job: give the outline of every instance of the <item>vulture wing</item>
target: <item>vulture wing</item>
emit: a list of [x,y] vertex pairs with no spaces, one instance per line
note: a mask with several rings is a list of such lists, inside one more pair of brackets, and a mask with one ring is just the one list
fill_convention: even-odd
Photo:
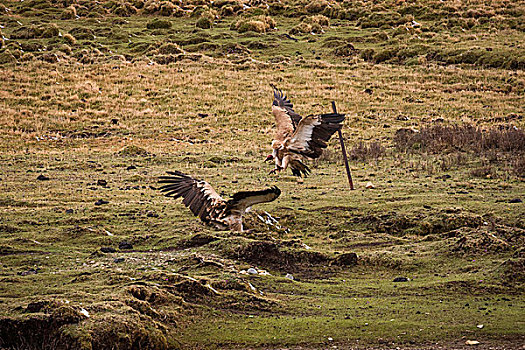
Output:
[[293,110],[293,105],[283,92],[272,85],[274,92],[274,98],[272,106],[272,112],[275,118],[276,124],[276,134],[275,139],[277,140],[284,141],[284,139],[292,135],[300,121],[303,118]]
[[292,156],[289,162],[289,167],[291,168],[293,176],[303,177],[307,178],[311,171],[309,167],[303,163],[301,159],[302,157],[296,154],[292,154],[289,156]]
[[287,148],[289,151],[303,155],[312,158],[318,158],[322,153],[323,149],[327,147],[326,143],[334,133],[342,127],[341,123],[345,120],[345,115],[336,113],[328,113],[330,114],[313,115],[303,118],[299,124]]
[[281,191],[278,187],[274,186],[267,189],[258,191],[243,191],[235,193],[232,197],[227,203],[228,209],[232,210],[236,210],[241,211],[243,214],[247,208],[260,203],[270,202],[278,198],[281,193]]
[[217,194],[210,184],[205,181],[199,180],[178,171],[172,172],[167,172],[170,176],[160,176],[159,183],[165,184],[159,188],[166,196],[176,198],[183,197],[183,204],[191,210],[193,214],[205,222],[215,219],[218,214],[225,208],[226,203],[222,197]]

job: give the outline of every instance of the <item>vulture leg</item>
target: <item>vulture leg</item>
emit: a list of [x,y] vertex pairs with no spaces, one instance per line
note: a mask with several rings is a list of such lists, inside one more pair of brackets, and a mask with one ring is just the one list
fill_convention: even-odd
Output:
[[283,158],[282,162],[282,166],[281,164],[282,170],[288,169],[287,168],[288,166],[290,161],[290,157],[291,156],[287,155]]
[[281,171],[285,169],[284,168],[277,165],[275,165],[277,166],[268,173],[269,175],[276,174]]

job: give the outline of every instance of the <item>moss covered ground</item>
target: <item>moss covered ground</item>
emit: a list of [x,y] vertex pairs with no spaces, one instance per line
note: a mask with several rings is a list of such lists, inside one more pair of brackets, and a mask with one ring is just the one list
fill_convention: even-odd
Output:
[[[523,7],[511,2],[457,2],[445,6],[431,2],[392,2],[366,3],[317,1],[304,3],[217,1],[213,3],[36,1],[1,1],[0,71],[0,347],[20,349],[328,348],[386,349],[471,348],[467,341],[479,341],[478,348],[520,349],[525,342],[524,308],[525,166],[523,43]],[[273,166],[262,161],[269,152],[273,128],[271,82],[287,92],[300,115],[330,111],[332,100],[347,117],[343,131],[356,190],[348,190],[338,140],[332,140],[322,159],[309,163],[313,174],[300,182],[289,174],[267,175]],[[207,180],[225,197],[236,191],[276,185],[283,191],[279,200],[256,207],[245,219],[246,232],[215,231],[202,224],[179,202],[159,195],[157,178],[169,170],[179,170]],[[266,212],[279,220],[279,228],[259,220]]]

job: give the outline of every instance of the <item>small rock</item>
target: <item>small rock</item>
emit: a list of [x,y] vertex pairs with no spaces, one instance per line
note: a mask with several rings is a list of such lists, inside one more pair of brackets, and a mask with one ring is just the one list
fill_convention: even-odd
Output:
[[407,282],[411,279],[404,277],[397,277],[392,281],[395,282]]
[[373,91],[371,88],[366,88],[363,92],[370,95],[374,92]]
[[116,125],[118,124],[119,120],[115,118],[114,118],[112,119],[111,120],[111,124]]
[[285,278],[290,280],[294,280],[294,276],[291,274],[287,273],[285,277]]
[[38,301],[36,302],[32,302],[28,304],[25,310],[28,313],[33,313],[40,312],[43,308],[47,306],[49,304],[45,301]]
[[95,205],[98,206],[105,204],[107,204],[110,202],[102,199],[99,199],[96,203],[95,201]]
[[283,34],[284,37],[288,39],[292,40],[296,42],[299,40],[293,37],[288,34],[284,33],[286,34]]
[[247,271],[248,274],[258,274],[257,270],[254,268],[249,268]]
[[468,340],[464,343],[467,345],[479,345],[480,343],[479,341],[473,340]]
[[375,185],[371,182],[369,180],[365,186],[366,189],[374,189],[375,187]]
[[65,213],[70,214],[72,214],[74,212],[73,209],[66,209]]
[[132,170],[137,169],[136,166],[132,165],[129,166],[125,169],[128,170]]
[[120,258],[114,258],[113,261],[115,263],[120,263],[124,261],[126,259],[122,257],[118,257]]
[[42,174],[40,174],[37,178],[37,180],[44,181],[49,180],[49,177],[46,176]]
[[148,217],[152,217],[156,218],[160,216],[154,211],[148,211],[146,215]]
[[80,313],[81,314],[85,316],[87,318],[91,317],[90,316],[89,312],[83,308],[81,308]]
[[513,199],[509,200],[509,203],[521,203],[523,202],[522,199],[518,198]]
[[111,247],[101,247],[100,250],[101,252],[106,253],[115,253],[116,251],[116,249]]
[[126,250],[133,249],[133,245],[130,243],[126,241],[123,241],[119,243],[119,249],[122,250]]
[[103,187],[107,186],[107,181],[102,179],[100,179],[97,181],[97,185],[99,186],[103,186]]
[[39,270],[38,267],[37,269],[30,269],[26,271],[20,272],[19,271],[18,275],[23,276],[31,275],[36,274],[40,271]]
[[478,329],[483,329],[484,327],[484,325],[482,324],[480,324],[478,325],[477,326]]
[[198,117],[203,118],[207,117],[210,115],[206,113],[198,113],[198,115],[197,113]]

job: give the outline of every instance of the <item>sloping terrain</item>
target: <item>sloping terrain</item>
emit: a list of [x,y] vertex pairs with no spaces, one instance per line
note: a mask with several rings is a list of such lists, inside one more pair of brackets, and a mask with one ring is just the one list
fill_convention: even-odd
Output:
[[[454,4],[389,3],[320,2],[298,3],[216,1],[212,3],[35,1],[3,1],[0,81],[0,347],[19,349],[330,348],[470,348],[468,341],[479,341],[477,348],[520,349],[525,341],[524,306],[525,162],[523,44],[523,7],[509,2]],[[271,82],[284,89],[301,115],[330,111],[332,100],[347,117],[343,131],[357,190],[349,191],[338,141],[334,139],[321,159],[309,164],[313,175],[300,181],[287,174],[267,175],[273,166],[263,162],[269,152],[273,127]],[[178,170],[207,180],[225,197],[237,191],[276,185],[283,191],[279,200],[259,206],[244,219],[247,232],[214,231],[201,223],[178,201],[160,195],[156,179],[168,170]]]

